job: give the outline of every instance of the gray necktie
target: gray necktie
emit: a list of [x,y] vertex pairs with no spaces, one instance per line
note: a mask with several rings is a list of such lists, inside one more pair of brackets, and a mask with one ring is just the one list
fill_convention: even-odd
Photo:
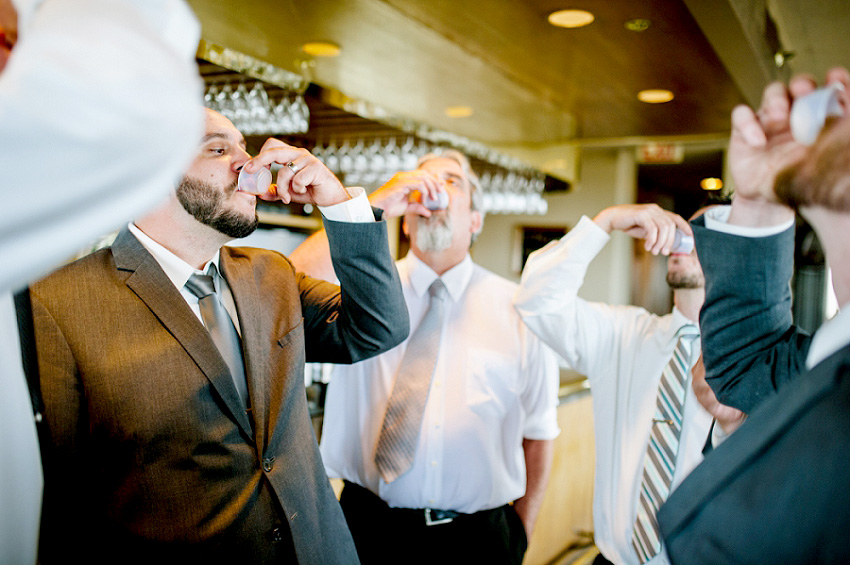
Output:
[[429,289],[431,299],[429,308],[421,322],[409,340],[387,407],[375,452],[375,463],[385,482],[390,483],[408,470],[412,463],[418,442],[424,411],[439,350],[446,289],[441,280],[437,279]]
[[214,264],[209,264],[209,275],[193,274],[184,286],[199,299],[199,305],[203,322],[214,342],[229,368],[233,380],[244,407],[248,407],[248,397],[247,384],[241,348],[241,341],[231,318],[221,302],[219,295],[215,292],[214,279],[217,275],[217,270]]

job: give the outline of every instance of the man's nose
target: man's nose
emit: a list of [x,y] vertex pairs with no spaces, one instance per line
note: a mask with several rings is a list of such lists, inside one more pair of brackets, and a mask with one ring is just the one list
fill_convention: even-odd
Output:
[[243,166],[251,159],[251,155],[244,150],[240,148],[232,162],[232,171],[236,172],[240,171]]

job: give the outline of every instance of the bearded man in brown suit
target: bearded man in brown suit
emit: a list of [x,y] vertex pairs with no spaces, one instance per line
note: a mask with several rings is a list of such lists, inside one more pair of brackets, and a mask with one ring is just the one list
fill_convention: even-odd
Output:
[[[222,561],[236,559],[245,563],[357,563],[357,556],[338,504],[324,472],[308,413],[303,380],[305,361],[351,363],[388,350],[407,337],[408,321],[399,280],[388,251],[386,228],[361,194],[355,197],[310,153],[270,138],[252,161],[246,152],[244,138],[227,118],[208,111],[205,134],[198,153],[182,182],[159,209],[124,228],[112,245],[54,273],[31,288],[41,384],[50,439],[45,449],[45,505],[41,561],[125,562]],[[299,274],[282,254],[265,250],[223,247],[229,240],[249,234],[257,226],[256,196],[237,190],[237,175],[243,166],[251,172],[275,162],[282,164],[275,190],[262,197],[317,204],[325,216],[340,287]],[[209,275],[238,335],[244,366],[231,369],[186,281],[199,274]]]

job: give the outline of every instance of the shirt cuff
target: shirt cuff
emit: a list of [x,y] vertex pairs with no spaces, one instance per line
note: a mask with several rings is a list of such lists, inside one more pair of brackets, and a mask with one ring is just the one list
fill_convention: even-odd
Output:
[[705,228],[733,235],[753,238],[774,236],[785,231],[794,225],[795,219],[793,218],[781,224],[773,226],[755,227],[743,226],[732,224],[728,224],[728,218],[731,211],[731,205],[715,206],[705,213]]
[[[719,446],[735,432],[727,433],[715,419],[714,425],[712,427],[711,440],[712,448],[717,448]],[[745,421],[748,416],[745,415],[743,417]]]
[[341,222],[360,223],[372,222],[376,220],[364,188],[360,187],[349,187],[346,189],[353,198],[335,205],[318,207],[324,217],[329,220]]

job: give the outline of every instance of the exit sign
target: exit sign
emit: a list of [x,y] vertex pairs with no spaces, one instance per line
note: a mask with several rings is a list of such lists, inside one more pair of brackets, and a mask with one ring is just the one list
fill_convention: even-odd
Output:
[[684,156],[684,150],[682,145],[676,144],[654,143],[650,143],[637,147],[637,161],[644,164],[653,163],[657,164],[666,163],[682,163]]

